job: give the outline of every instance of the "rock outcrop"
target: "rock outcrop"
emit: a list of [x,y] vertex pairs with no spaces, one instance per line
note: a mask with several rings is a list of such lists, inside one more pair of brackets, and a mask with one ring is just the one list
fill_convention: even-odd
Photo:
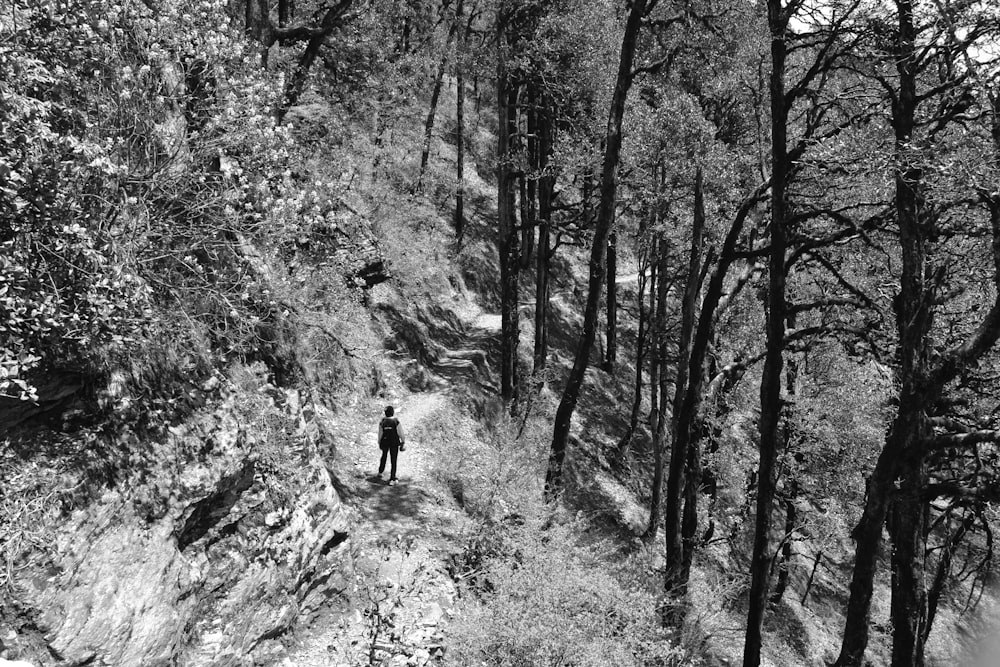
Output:
[[300,397],[271,387],[271,416],[284,415],[290,435],[280,448],[252,429],[245,409],[232,398],[178,427],[154,450],[161,460],[142,481],[106,492],[103,497],[73,514],[60,531],[49,567],[18,578],[16,592],[25,622],[16,630],[42,636],[49,654],[16,650],[32,643],[12,641],[9,658],[26,658],[39,665],[255,665],[281,656],[282,646],[276,639],[347,589],[349,512],[334,489],[332,475],[317,452],[315,426],[303,416]]

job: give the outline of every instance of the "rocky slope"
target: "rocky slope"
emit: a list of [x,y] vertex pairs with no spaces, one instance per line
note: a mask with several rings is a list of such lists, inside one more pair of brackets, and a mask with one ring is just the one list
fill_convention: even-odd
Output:
[[[389,344],[409,356],[408,343],[435,350],[424,363],[404,361],[389,366],[391,390],[376,398],[350,397],[333,409],[294,389],[279,389],[254,367],[211,388],[214,399],[157,443],[152,468],[76,510],[59,527],[46,559],[34,561],[13,579],[12,604],[3,612],[3,658],[24,658],[37,666],[100,665],[287,665],[366,664],[374,658],[392,664],[423,664],[443,654],[442,628],[456,595],[446,564],[467,533],[466,517],[440,471],[453,443],[436,437],[436,422],[442,413],[454,420],[469,390],[491,375],[483,344],[490,345],[495,319],[483,314],[465,294],[454,297],[457,311],[435,311],[434,316],[395,309],[384,291],[379,306]],[[390,488],[371,478],[378,460],[372,432],[384,399],[397,403],[410,443],[401,457],[401,484]],[[450,336],[432,335],[428,327],[450,327]]]
[[[342,595],[347,585],[344,576],[350,513],[333,487],[331,474],[318,452],[319,435],[298,393],[261,384],[259,388],[275,418],[282,414],[299,427],[285,461],[276,461],[259,440],[264,434],[255,429],[235,391],[172,432],[156,449],[164,457],[141,484],[106,491],[98,500],[76,511],[58,530],[48,563],[16,578],[14,592],[19,608],[5,612],[5,641],[8,655],[28,655],[40,665],[103,665],[240,664],[261,660],[281,648],[276,641],[300,619]],[[182,459],[168,454],[199,450],[201,463],[180,466]]]

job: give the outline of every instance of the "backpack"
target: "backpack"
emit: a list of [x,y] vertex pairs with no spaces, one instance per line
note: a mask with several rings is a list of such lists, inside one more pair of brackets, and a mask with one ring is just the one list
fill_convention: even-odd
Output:
[[381,419],[382,436],[379,444],[382,449],[390,446],[400,446],[400,441],[397,428],[399,424],[399,420],[389,417]]

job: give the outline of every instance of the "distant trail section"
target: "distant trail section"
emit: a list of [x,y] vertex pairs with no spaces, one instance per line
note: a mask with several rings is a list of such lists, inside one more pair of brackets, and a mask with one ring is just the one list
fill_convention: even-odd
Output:
[[475,319],[472,324],[473,328],[491,332],[498,332],[501,330],[502,318],[500,314],[480,313]]
[[[446,403],[446,398],[438,392],[412,394],[397,409],[401,417],[405,416],[410,429],[404,424],[404,436],[409,438],[407,434],[436,411],[444,407]],[[403,453],[422,458],[422,453],[417,448],[413,450],[408,449]]]

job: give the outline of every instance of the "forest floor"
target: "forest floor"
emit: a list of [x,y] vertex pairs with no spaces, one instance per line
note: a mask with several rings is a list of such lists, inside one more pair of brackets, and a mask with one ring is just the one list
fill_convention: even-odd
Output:
[[439,472],[441,463],[456,455],[457,440],[425,440],[421,436],[443,412],[452,407],[453,390],[448,381],[457,373],[475,374],[476,367],[454,362],[486,354],[479,346],[498,335],[499,317],[472,309],[462,313],[466,335],[458,345],[446,351],[438,370],[444,378],[436,376],[429,390],[422,392],[391,391],[387,400],[395,406],[407,443],[398,458],[398,485],[388,485],[388,469],[380,479],[377,474],[380,452],[376,442],[377,421],[382,417],[379,404],[358,405],[341,412],[326,427],[335,435],[336,451],[328,456],[328,466],[336,474],[339,494],[357,512],[352,537],[355,590],[343,593],[353,604],[329,610],[298,630],[296,640],[281,667],[314,667],[368,665],[423,665],[443,655],[447,622],[459,593],[447,569],[450,561],[466,542],[472,523]]

